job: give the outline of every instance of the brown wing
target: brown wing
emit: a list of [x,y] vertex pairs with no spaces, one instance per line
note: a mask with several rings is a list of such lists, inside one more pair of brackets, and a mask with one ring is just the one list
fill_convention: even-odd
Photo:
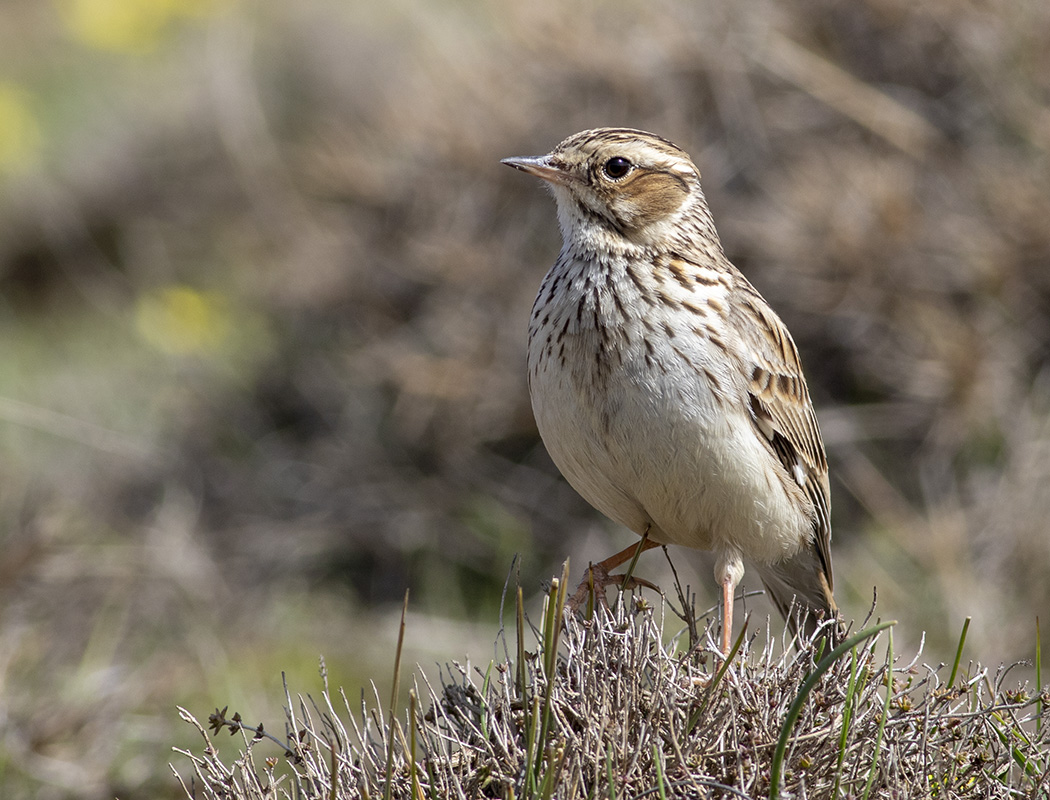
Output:
[[788,473],[805,492],[815,508],[815,546],[830,589],[833,585],[831,552],[830,491],[826,454],[796,347],[786,327],[746,279],[737,272],[736,301],[730,306],[746,318],[733,321],[747,348],[750,371],[748,393],[753,419]]

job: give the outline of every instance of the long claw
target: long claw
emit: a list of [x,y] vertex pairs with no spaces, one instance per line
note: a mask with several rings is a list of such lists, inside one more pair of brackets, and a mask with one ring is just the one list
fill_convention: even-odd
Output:
[[611,585],[618,585],[622,592],[644,587],[660,592],[660,588],[648,580],[632,576],[628,581],[626,574],[608,574],[603,562],[589,567],[577,589],[567,602],[566,607],[573,612],[578,611],[589,596],[593,588],[596,598],[607,605],[605,594],[606,588]]
[[573,596],[567,602],[566,607],[573,612],[577,611],[589,595],[593,587],[596,596],[602,597],[601,602],[606,603],[604,591],[608,585],[616,584],[627,590],[643,586],[659,591],[658,587],[643,579],[633,578],[625,585],[623,575],[610,575],[610,571],[625,563],[639,553],[639,547],[644,551],[660,545],[645,536],[641,542],[629,546],[599,563],[590,566]]

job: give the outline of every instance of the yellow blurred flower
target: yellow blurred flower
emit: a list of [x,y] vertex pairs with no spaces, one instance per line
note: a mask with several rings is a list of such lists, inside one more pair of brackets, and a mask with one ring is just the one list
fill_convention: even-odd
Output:
[[63,8],[66,25],[74,37],[85,44],[99,49],[136,55],[148,52],[156,47],[167,27],[178,19],[204,17],[214,12],[223,4],[223,0],[65,0]]
[[41,142],[41,131],[36,118],[29,106],[26,93],[11,83],[0,82],[0,173],[15,171],[26,166],[36,158]]
[[225,343],[230,333],[229,307],[225,297],[215,292],[202,292],[186,286],[168,286],[143,296],[136,302],[135,319],[137,330],[149,344],[162,352],[172,355],[199,355],[213,352]]

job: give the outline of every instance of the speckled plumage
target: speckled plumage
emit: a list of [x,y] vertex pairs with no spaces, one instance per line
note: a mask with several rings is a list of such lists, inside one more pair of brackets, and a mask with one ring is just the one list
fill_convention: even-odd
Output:
[[[833,613],[828,465],[797,351],[789,332],[758,292],[725,257],[701,188],[699,172],[687,154],[661,137],[635,130],[606,128],[576,133],[544,157],[507,159],[503,162],[545,179],[555,195],[564,243],[557,261],[542,282],[530,319],[528,361],[530,393],[540,433],[553,459],[572,486],[598,510],[654,542],[711,550],[717,557],[715,575],[728,601],[743,574],[743,558],[753,563],[778,608],[789,618],[793,598],[811,612]],[[726,602],[723,646],[728,648],[732,603]]]

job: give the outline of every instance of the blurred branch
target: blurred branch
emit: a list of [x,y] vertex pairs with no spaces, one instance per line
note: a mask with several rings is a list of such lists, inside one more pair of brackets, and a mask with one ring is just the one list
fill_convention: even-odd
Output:
[[942,138],[939,130],[919,114],[874,87],[859,80],[835,64],[777,33],[772,33],[765,48],[757,54],[759,64],[773,74],[794,84],[817,99],[851,119],[913,157],[921,158],[929,147]]

